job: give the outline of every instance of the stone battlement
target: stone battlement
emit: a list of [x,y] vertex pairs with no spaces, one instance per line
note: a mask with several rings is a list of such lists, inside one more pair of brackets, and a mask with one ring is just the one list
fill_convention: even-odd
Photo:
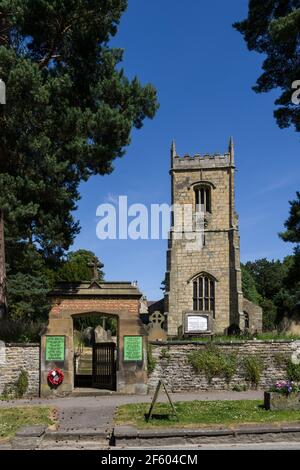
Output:
[[177,155],[172,158],[172,169],[175,170],[186,169],[186,168],[190,169],[194,167],[197,168],[210,168],[227,167],[232,165],[230,157],[230,153],[221,154],[218,153],[214,154],[205,154],[203,155],[197,154],[193,156],[185,155],[181,157]]

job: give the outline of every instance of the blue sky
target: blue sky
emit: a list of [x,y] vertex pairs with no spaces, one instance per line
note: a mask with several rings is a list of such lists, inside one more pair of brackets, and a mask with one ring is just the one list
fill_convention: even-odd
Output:
[[165,270],[166,240],[98,240],[96,236],[96,209],[99,204],[113,200],[119,195],[128,195],[129,203],[162,203],[170,201],[169,152],[171,140],[175,137],[178,155],[227,151],[229,137],[233,134],[236,150],[236,206],[240,217],[241,255],[242,261],[266,257],[270,259],[282,258],[292,252],[292,246],[281,241],[277,235],[282,229],[289,210],[288,201],[294,198],[300,180],[299,137],[292,129],[280,131],[273,117],[275,93],[257,95],[251,89],[260,73],[263,57],[248,51],[242,37],[231,26],[234,21],[246,18],[248,0],[212,0],[208,2],[201,0],[129,0],[129,8],[122,18],[119,31],[112,44],[125,49],[124,66],[127,77],[137,75],[142,83],[151,82],[158,90],[160,108],[154,120],[147,120],[141,130],[132,132],[132,142],[123,158],[115,161],[115,170],[111,175],[94,177],[81,186],[81,198],[76,216],[83,227],[71,250],[82,248],[93,250],[104,263],[106,280],[138,280],[139,286],[150,300],[161,298],[160,286]]

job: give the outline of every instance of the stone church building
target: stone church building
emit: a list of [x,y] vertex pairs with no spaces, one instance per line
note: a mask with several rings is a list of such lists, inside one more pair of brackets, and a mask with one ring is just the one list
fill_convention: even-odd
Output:
[[240,246],[238,218],[235,208],[235,161],[233,140],[231,138],[227,154],[201,155],[178,157],[174,142],[171,148],[171,205],[190,205],[196,214],[200,207],[203,216],[202,245],[190,250],[190,241],[184,237],[180,237],[178,231],[182,231],[182,227],[177,228],[173,217],[168,244],[165,303],[165,312],[167,319],[167,331],[169,337],[203,333],[213,333],[224,334],[237,330],[254,332],[262,330],[262,309],[243,297],[242,288],[240,260]]

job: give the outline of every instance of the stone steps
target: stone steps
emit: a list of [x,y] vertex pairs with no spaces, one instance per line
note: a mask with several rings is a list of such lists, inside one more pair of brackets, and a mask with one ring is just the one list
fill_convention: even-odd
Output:
[[72,393],[73,398],[74,397],[79,397],[108,396],[115,394],[117,393],[109,390],[92,388],[82,388],[78,387],[80,388],[75,388]]

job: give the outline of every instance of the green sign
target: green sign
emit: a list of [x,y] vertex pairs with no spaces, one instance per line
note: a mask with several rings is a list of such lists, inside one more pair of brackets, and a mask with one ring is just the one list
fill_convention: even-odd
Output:
[[46,336],[46,361],[64,361],[65,357],[65,337],[63,336]]
[[143,359],[143,337],[141,336],[124,336],[124,361],[142,361]]

